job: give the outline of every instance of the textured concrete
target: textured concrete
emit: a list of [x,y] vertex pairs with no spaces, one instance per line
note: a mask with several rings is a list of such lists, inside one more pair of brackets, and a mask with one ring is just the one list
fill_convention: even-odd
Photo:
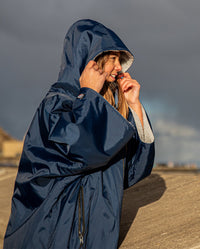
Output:
[[[200,249],[200,176],[193,173],[185,173],[161,172],[153,171],[152,175],[131,188],[125,191],[122,213],[121,227],[119,244],[121,249],[196,249]],[[14,187],[14,182],[16,174],[16,168],[0,168],[0,249],[2,249],[3,242],[3,238],[9,217],[12,192]]]

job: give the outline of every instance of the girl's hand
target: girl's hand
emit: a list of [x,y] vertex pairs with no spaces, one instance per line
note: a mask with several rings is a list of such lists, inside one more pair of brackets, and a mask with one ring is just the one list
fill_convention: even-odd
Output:
[[119,84],[121,88],[125,98],[129,106],[135,105],[141,102],[139,100],[140,88],[140,84],[134,79],[132,79],[129,73],[123,73],[118,76],[118,84]]
[[137,114],[141,122],[141,123],[143,127],[143,118],[142,107],[139,99],[140,91],[140,85],[134,78],[133,80],[129,74],[130,73],[125,73],[118,75],[118,83],[120,86],[124,95],[126,101],[130,108],[132,108]]
[[101,90],[104,84],[107,74],[100,69],[95,61],[91,60],[86,66],[81,75],[79,79],[80,85],[82,87],[87,87],[92,89],[99,93]]

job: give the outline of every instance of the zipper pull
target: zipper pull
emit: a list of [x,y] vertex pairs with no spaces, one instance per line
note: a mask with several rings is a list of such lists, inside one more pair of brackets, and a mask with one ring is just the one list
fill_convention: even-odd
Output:
[[82,233],[80,231],[79,233],[80,245],[82,246],[84,242]]

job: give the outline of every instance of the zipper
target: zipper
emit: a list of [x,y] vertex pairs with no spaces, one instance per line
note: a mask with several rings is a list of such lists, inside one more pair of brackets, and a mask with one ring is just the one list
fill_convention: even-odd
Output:
[[79,249],[84,248],[83,246],[84,244],[85,225],[85,221],[84,208],[84,201],[83,190],[83,186],[81,186],[80,189],[78,199],[78,208],[79,206],[78,210],[79,214],[78,221],[78,231],[79,235],[80,245]]
[[125,170],[125,159],[123,157],[123,178],[124,180]]
[[127,145],[126,143],[125,150],[125,154],[123,160],[123,180],[125,176],[125,171],[126,161],[127,149]]

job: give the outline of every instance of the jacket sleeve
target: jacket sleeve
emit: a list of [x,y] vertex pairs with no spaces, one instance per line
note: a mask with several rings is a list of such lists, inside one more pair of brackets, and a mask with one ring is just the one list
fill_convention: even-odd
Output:
[[85,169],[92,169],[106,165],[112,157],[114,157],[136,133],[134,126],[122,117],[102,96],[91,89],[87,88],[81,88],[79,95],[73,103],[71,110],[59,111],[59,108],[52,109],[49,119],[49,134],[48,139],[56,145],[57,150],[71,160],[84,164]]
[[[149,175],[151,173],[154,161],[155,151],[154,138],[153,133],[149,119],[146,113],[142,113],[146,120],[144,121],[149,123],[148,124],[148,129],[151,129],[152,134],[151,135],[150,139],[144,140],[142,138],[137,131],[137,136],[129,141],[127,147],[127,158],[125,172],[124,187],[125,189],[133,185]],[[136,118],[131,111],[129,115],[129,121],[137,128],[135,119]]]

